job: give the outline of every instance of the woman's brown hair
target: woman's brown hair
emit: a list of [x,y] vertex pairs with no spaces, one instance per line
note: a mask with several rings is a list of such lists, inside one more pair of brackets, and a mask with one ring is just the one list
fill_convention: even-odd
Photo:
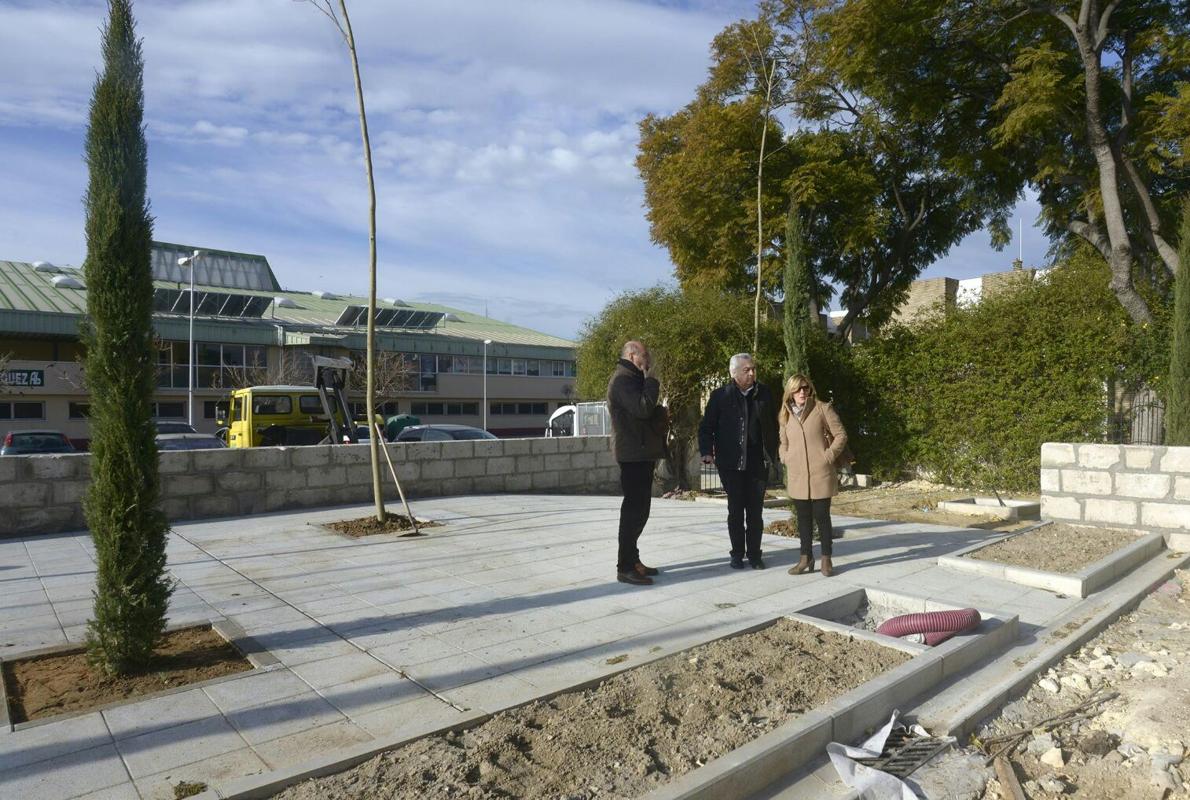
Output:
[[812,409],[815,401],[816,391],[813,383],[809,377],[801,373],[791,376],[785,384],[779,416],[779,423],[784,427],[792,413],[791,408],[793,404],[793,394],[795,390],[804,386],[810,390],[806,399],[801,416],[803,420]]

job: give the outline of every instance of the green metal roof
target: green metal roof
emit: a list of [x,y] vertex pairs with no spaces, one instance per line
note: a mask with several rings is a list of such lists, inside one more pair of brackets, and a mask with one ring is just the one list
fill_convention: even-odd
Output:
[[[261,319],[240,319],[196,316],[196,339],[252,342],[277,341],[276,325],[283,325],[288,335],[299,330],[313,342],[342,341],[345,347],[362,350],[365,327],[339,327],[335,324],[346,305],[367,305],[367,297],[340,295],[332,300],[301,291],[255,291],[197,284],[195,289],[291,299],[295,307],[289,308],[272,304]],[[572,351],[576,343],[565,339],[438,304],[401,301],[411,309],[448,313],[457,319],[445,320],[436,328],[425,330],[378,329],[378,337],[392,349],[406,348],[426,352],[479,352],[485,339],[494,341],[490,354],[564,358],[570,355],[551,351],[562,350]],[[68,319],[86,314],[86,290],[55,286],[53,280],[57,275],[69,276],[85,284],[82,269],[58,266],[55,273],[37,271],[31,263],[0,260],[0,326],[8,333],[44,333],[77,330],[77,319]],[[154,314],[157,329],[176,330],[177,321],[188,322],[188,315]],[[155,288],[187,289],[188,284],[156,280]],[[378,307],[391,308],[391,304],[378,300]]]

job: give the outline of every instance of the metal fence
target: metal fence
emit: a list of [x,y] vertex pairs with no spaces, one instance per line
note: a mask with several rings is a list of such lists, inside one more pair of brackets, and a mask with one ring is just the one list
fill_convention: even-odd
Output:
[[1126,393],[1121,396],[1115,411],[1109,415],[1107,437],[1109,443],[1159,446],[1164,444],[1164,405],[1153,390],[1144,389],[1133,393]]

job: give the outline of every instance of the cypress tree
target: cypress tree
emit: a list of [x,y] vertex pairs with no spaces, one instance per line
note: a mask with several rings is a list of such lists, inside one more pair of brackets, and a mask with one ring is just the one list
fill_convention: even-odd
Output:
[[147,151],[143,121],[143,62],[140,42],[136,39],[130,0],[109,0],[109,17],[102,33],[103,68],[94,85],[86,143],[89,183],[84,200],[87,252],[84,269],[87,286],[87,320],[84,329],[86,379],[91,395],[91,479],[85,499],[85,517],[95,545],[97,569],[93,619],[88,624],[88,652],[93,664],[107,674],[127,674],[146,666],[164,629],[172,583],[165,572],[168,524],[160,508],[160,483],[150,404],[155,385],[155,363],[152,345],[152,282],[150,262],[152,226],[147,197]]
[[786,380],[794,374],[809,374],[808,354],[810,315],[810,277],[806,258],[803,232],[796,203],[791,203],[786,222],[784,280],[783,330],[786,353],[784,376]]
[[1186,274],[1190,266],[1190,200],[1184,203],[1180,232],[1179,269],[1175,279],[1175,297],[1172,321],[1171,364],[1169,378],[1168,397],[1165,415],[1166,435],[1166,446],[1190,446],[1190,277]]

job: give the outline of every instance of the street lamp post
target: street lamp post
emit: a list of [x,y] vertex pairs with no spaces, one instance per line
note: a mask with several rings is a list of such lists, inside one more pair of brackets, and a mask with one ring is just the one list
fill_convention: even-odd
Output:
[[178,258],[177,263],[179,267],[189,268],[190,276],[189,309],[188,373],[188,399],[187,403],[188,415],[188,424],[193,428],[194,422],[194,399],[193,395],[195,372],[194,333],[194,298],[195,284],[194,273],[197,260],[206,253],[201,250],[194,250],[191,256]]
[[492,344],[492,339],[484,339],[483,344],[483,406],[482,410],[483,428],[486,432],[488,428],[487,418],[488,414],[487,389],[487,376],[488,372],[487,365],[487,347]]

